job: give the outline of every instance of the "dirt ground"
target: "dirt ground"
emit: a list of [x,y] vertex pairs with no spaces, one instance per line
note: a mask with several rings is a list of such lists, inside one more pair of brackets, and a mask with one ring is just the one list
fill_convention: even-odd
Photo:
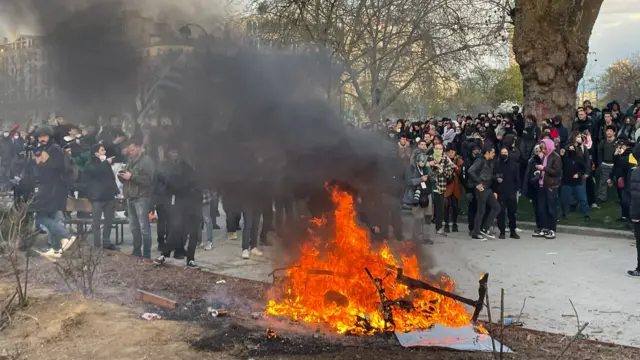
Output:
[[[30,305],[20,313],[14,314],[11,326],[0,333],[0,360],[29,359],[140,359],[148,358],[188,359],[284,359],[291,360],[314,359],[410,359],[469,360],[492,359],[492,354],[459,352],[433,348],[405,349],[399,346],[394,336],[380,336],[361,338],[334,335],[325,330],[280,319],[253,320],[250,313],[262,310],[269,285],[204,272],[173,267],[154,268],[151,264],[122,255],[104,257],[97,279],[96,293],[90,300],[68,291],[47,261],[35,260],[31,277]],[[570,340],[566,336],[531,331],[515,327],[505,330],[504,342],[517,352],[505,359],[554,359]],[[640,349],[606,344],[580,339],[573,344],[563,358],[572,360],[601,359],[640,359]],[[134,301],[136,287],[178,300],[178,309],[171,311]],[[229,308],[231,316],[214,319],[205,315],[207,304]],[[0,274],[0,299],[4,299],[13,288],[9,278]],[[148,311],[159,313],[164,320],[147,321],[140,319],[140,314]],[[265,331],[266,327],[274,328],[279,337],[268,340]]]

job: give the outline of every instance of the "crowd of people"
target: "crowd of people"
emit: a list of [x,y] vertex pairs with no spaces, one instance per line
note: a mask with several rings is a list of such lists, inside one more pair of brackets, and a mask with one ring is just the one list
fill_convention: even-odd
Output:
[[[632,151],[640,134],[640,99],[624,111],[615,100],[601,110],[592,106],[587,99],[582,106],[577,108],[574,119],[565,119],[557,115],[550,118],[538,119],[532,114],[523,115],[515,105],[511,113],[501,114],[490,112],[473,116],[457,115],[455,119],[430,119],[426,121],[386,120],[386,134],[390,140],[397,143],[397,155],[407,170],[403,205],[411,207],[414,217],[413,240],[431,243],[427,226],[434,224],[437,235],[459,231],[458,222],[461,200],[466,196],[469,236],[477,240],[500,237],[519,238],[516,217],[521,194],[534,203],[536,228],[532,236],[555,239],[557,221],[578,209],[586,221],[590,219],[590,210],[599,208],[608,200],[609,188],[615,187],[620,205],[620,221],[630,228],[636,223],[630,213],[632,183],[630,176],[637,163]],[[498,235],[490,230],[497,224]]]
[[[612,102],[602,111],[587,101],[576,110],[575,119],[552,118],[538,119],[532,114],[522,114],[516,105],[510,113],[482,113],[474,117],[465,115],[424,121],[386,120],[384,136],[394,143],[397,152],[390,157],[404,171],[397,194],[402,203],[376,193],[376,189],[364,187],[353,193],[358,200],[360,219],[370,228],[373,241],[387,239],[391,227],[395,240],[404,241],[400,209],[412,210],[411,241],[432,245],[430,225],[438,236],[460,231],[458,220],[466,212],[469,235],[474,240],[520,238],[516,217],[522,194],[534,205],[536,226],[533,237],[555,239],[558,219],[578,210],[587,221],[591,211],[608,202],[609,188],[616,188],[620,210],[620,219],[640,237],[640,172],[635,172],[640,146],[633,148],[640,137],[640,103],[638,99],[625,113],[617,102]],[[21,131],[16,126],[4,132],[0,144],[0,176],[13,187],[15,204],[29,203],[35,214],[35,226],[47,230],[50,248],[43,254],[56,259],[77,240],[65,225],[68,198],[87,198],[91,205],[91,213],[78,212],[77,217],[92,218],[93,246],[117,250],[111,240],[111,231],[117,207],[125,209],[133,239],[133,255],[150,259],[152,243],[151,220],[157,218],[157,244],[161,254],[154,262],[161,265],[170,256],[185,258],[187,266],[195,268],[195,253],[198,245],[209,251],[214,247],[213,230],[219,228],[216,221],[220,201],[226,214],[226,231],[228,240],[237,240],[242,218],[241,257],[262,256],[259,245],[269,246],[268,232],[286,227],[283,219],[290,217],[297,198],[289,190],[275,196],[266,196],[259,186],[250,186],[236,193],[220,191],[203,182],[183,145],[170,140],[171,124],[163,122],[153,126],[160,133],[150,137],[142,131],[130,136],[123,131],[122,120],[115,116],[101,126],[76,126],[59,117],[47,124]],[[628,274],[640,277],[640,251],[638,268]],[[396,193],[395,189],[386,189],[386,195]]]

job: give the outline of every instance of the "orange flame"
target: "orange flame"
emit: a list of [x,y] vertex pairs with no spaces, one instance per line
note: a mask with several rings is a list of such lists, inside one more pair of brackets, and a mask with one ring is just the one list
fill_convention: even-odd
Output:
[[[372,335],[379,332],[396,330],[402,332],[429,328],[436,323],[452,327],[468,326],[471,317],[462,304],[444,296],[423,290],[410,291],[406,286],[395,282],[396,268],[403,267],[405,275],[417,279],[421,279],[417,256],[410,254],[402,254],[400,263],[394,256],[386,243],[377,251],[372,248],[367,231],[356,223],[352,196],[335,188],[330,190],[335,207],[335,236],[328,242],[313,238],[302,246],[300,258],[294,266],[288,270],[288,279],[277,288],[283,300],[269,300],[266,310],[267,314],[289,317],[294,320],[309,323],[327,323],[339,333],[347,333],[357,335]],[[375,278],[381,278],[386,297],[391,300],[400,299],[406,300],[414,306],[411,310],[400,309],[397,305],[392,307],[395,329],[385,322],[379,296],[373,283],[366,273],[365,268],[369,269]],[[436,286],[451,292],[455,291],[455,282],[444,275]],[[314,224],[323,225],[324,221],[316,219]]]

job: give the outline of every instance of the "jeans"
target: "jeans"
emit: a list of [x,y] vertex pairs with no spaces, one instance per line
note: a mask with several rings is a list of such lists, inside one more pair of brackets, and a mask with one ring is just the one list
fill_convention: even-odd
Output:
[[501,207],[501,210],[498,215],[497,221],[499,230],[501,234],[505,234],[506,230],[505,218],[508,217],[509,221],[509,229],[512,234],[516,234],[516,218],[518,206],[518,201],[517,194],[515,193],[510,195],[499,195],[498,201]]
[[545,188],[538,188],[538,200],[537,207],[539,214],[541,229],[556,231],[557,223],[557,210],[558,188],[551,189]]
[[133,236],[133,251],[131,255],[141,257],[150,258],[151,252],[151,242],[152,244],[150,225],[148,216],[150,209],[150,198],[146,197],[127,200],[128,212],[131,233]]
[[262,212],[261,206],[255,204],[247,203],[243,204],[242,215],[244,219],[244,228],[242,234],[242,250],[249,250],[257,247],[257,241],[258,231],[260,227],[261,212]]
[[[115,210],[115,200],[109,200],[111,201],[101,202],[96,201],[92,202],[92,218],[93,222],[92,226],[93,238],[95,247],[104,247],[110,245],[110,236]],[[103,224],[102,235],[102,242],[100,235],[100,227],[101,223]],[[102,221],[102,216],[104,213],[104,221]]]
[[589,212],[589,208],[586,191],[584,186],[580,184],[576,185],[562,185],[560,190],[562,215],[566,216],[569,212],[571,204],[571,196],[574,194],[578,202],[579,208],[582,214],[586,216]]
[[213,221],[211,215],[211,204],[207,204],[202,206],[202,214],[204,225],[206,231],[207,239],[208,243],[213,241]]
[[602,203],[606,201],[607,197],[608,187],[607,179],[609,181],[611,173],[613,169],[613,165],[607,164],[602,162],[599,168],[599,178],[597,196],[597,200]]
[[457,225],[457,220],[459,213],[459,199],[454,197],[456,196],[452,195],[445,198],[445,205],[444,222],[448,225]]
[[436,193],[435,192],[432,194],[433,206],[433,210],[435,218],[435,227],[437,231],[441,229],[443,224],[444,216],[444,208],[445,210],[444,201],[444,194]]
[[157,241],[159,245],[164,244],[167,238],[169,231],[169,205],[164,203],[156,203],[157,223]]
[[71,237],[71,233],[66,229],[63,223],[63,216],[62,211],[57,211],[52,213],[48,212],[36,212],[36,224],[39,224],[45,227],[47,230],[51,247],[55,250],[61,250],[61,240],[67,238],[67,239]]
[[634,222],[633,224],[634,234],[636,242],[637,260],[637,266],[636,268],[639,272],[640,270],[640,222]]
[[[233,233],[239,230],[240,226],[239,225],[241,217],[241,210],[239,204],[234,200],[230,198],[223,198],[223,208],[225,212],[226,216],[226,229],[228,233]],[[245,221],[246,224],[246,218]]]
[[[412,209],[413,220],[412,231],[412,241],[417,244],[421,244],[430,239],[429,226],[431,222],[425,222],[425,218],[427,210],[427,208],[423,208],[419,206],[413,206]],[[424,230],[426,225],[426,231]]]
[[[486,229],[492,226],[501,208],[492,190],[485,188],[482,192],[474,188],[474,192],[477,203],[477,210],[474,221],[473,235],[479,235],[481,230]],[[490,209],[489,213],[487,217],[484,217],[488,206]]]

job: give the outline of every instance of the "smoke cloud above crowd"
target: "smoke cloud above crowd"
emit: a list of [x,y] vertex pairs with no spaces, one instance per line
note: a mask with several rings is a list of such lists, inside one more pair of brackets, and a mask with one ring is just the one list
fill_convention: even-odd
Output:
[[[213,7],[195,2],[159,1],[150,6],[149,1],[0,0],[0,9],[15,25],[22,21],[42,33],[54,74],[55,84],[63,99],[62,111],[71,123],[92,123],[100,116],[133,112],[139,81],[139,70],[144,61],[138,45],[125,36],[122,28],[112,26],[125,9],[139,8],[144,15],[163,19],[173,26],[178,23],[205,21],[214,36],[197,38],[193,43],[195,48],[184,73],[181,90],[165,95],[163,111],[180,125],[179,130],[169,141],[179,145],[193,160],[205,186],[210,184],[240,192],[261,184],[281,184],[246,193],[255,195],[285,191],[306,191],[320,188],[329,180],[375,184],[386,189],[397,173],[390,168],[393,151],[376,135],[346,127],[320,88],[328,75],[319,64],[328,60],[314,51],[298,54],[248,46],[244,41],[216,33],[220,27],[212,24],[224,11],[224,6]],[[83,114],[78,119],[66,114]]]

